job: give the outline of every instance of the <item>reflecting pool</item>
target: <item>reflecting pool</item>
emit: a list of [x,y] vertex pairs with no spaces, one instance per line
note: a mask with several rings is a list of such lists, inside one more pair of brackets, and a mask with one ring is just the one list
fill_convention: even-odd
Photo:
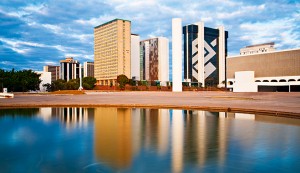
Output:
[[292,119],[272,116],[234,113],[182,110],[124,108],[98,108],[45,108],[23,109],[0,109],[0,173],[35,172],[139,172],[300,172],[300,119]]

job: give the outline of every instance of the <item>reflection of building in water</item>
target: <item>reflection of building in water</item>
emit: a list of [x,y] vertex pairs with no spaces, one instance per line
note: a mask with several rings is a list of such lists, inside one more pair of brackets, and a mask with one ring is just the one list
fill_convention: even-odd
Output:
[[218,151],[219,149],[219,165],[224,165],[225,161],[225,156],[227,148],[227,142],[228,126],[226,118],[226,113],[224,112],[219,112],[219,126],[218,133],[219,139],[218,137],[219,146]]
[[143,129],[141,129],[145,135],[142,135],[145,137],[141,140],[144,141],[144,142],[143,146],[144,146],[148,149],[152,149],[157,150],[159,154],[164,154],[167,152],[168,148],[170,124],[170,119],[169,110],[165,109],[142,109],[141,112],[142,122],[144,126],[140,127]]
[[204,111],[184,111],[184,128],[185,126],[184,133],[184,153],[186,153],[184,156],[184,162],[192,163],[196,163],[200,166],[205,165],[208,160],[212,159],[219,158],[219,164],[223,164],[225,161],[225,155],[227,147],[227,143],[226,139],[227,133],[227,126],[225,117],[225,113],[215,113]]
[[173,172],[181,172],[183,167],[183,163],[184,143],[183,144],[184,138],[184,123],[183,114],[182,116],[183,111],[181,110],[173,110],[172,121],[172,164],[172,168]]
[[167,109],[159,109],[158,125],[158,150],[159,154],[165,154],[167,152],[168,148],[169,139],[170,123],[170,119],[169,110]]
[[142,134],[141,129],[142,125],[141,118],[141,112],[142,110],[138,108],[132,108],[132,121],[131,125],[132,133],[132,149],[134,154],[136,154],[140,151],[141,145],[141,138]]
[[45,122],[49,122],[51,120],[52,112],[52,108],[39,108],[39,114],[38,112],[39,117],[45,121]]
[[92,108],[83,108],[70,107],[66,108],[52,108],[52,117],[58,118],[60,121],[66,124],[67,128],[71,126],[78,126],[76,125],[83,126],[87,126],[89,119],[93,119],[94,113],[94,109]]
[[113,167],[118,169],[128,167],[131,163],[133,153],[132,144],[132,122],[131,109],[115,108],[95,108],[94,129],[95,127],[94,136],[94,150],[96,158],[100,161],[104,162]]

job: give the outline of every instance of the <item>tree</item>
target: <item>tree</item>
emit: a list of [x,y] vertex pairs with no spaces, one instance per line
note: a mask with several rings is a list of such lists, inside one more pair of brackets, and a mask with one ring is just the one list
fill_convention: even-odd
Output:
[[117,82],[119,85],[120,89],[125,89],[125,86],[129,81],[127,76],[123,74],[119,75],[117,77]]
[[66,84],[66,89],[71,90],[77,90],[79,88],[80,84],[79,83],[79,79],[73,79],[69,80]]
[[90,90],[93,89],[96,82],[96,79],[93,77],[84,77],[82,81],[83,83],[82,84],[84,89]]
[[51,90],[54,91],[61,90],[65,90],[66,88],[66,81],[61,79],[59,79],[57,80],[52,82],[51,85]]
[[39,86],[41,82],[40,78],[39,80],[40,75],[31,70],[26,70],[16,71],[13,69],[10,71],[8,71],[0,70],[0,77],[2,80],[1,88],[3,84],[3,87],[8,88],[9,91],[23,91],[23,92],[31,90],[39,90]]

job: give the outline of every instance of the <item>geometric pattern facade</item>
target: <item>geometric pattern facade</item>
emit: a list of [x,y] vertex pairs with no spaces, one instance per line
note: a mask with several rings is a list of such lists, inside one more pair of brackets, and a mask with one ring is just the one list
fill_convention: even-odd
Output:
[[[198,45],[198,25],[191,24],[193,25],[183,26],[184,50],[184,79],[188,79],[192,82],[197,82],[199,81],[198,77],[198,73],[204,70],[204,76],[205,86],[217,86],[219,83],[219,30],[211,28],[204,27],[204,45]],[[204,48],[204,64],[200,65],[200,67],[204,67],[204,69],[198,69],[198,49]],[[228,33],[229,32],[225,31],[225,58],[227,55],[227,43]]]

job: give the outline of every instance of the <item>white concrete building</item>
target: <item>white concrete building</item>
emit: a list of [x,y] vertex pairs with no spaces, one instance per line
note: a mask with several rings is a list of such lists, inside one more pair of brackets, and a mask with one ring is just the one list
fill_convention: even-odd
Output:
[[233,85],[233,92],[257,92],[258,90],[258,86],[255,82],[254,73],[254,71],[243,71],[241,72],[235,72],[235,83]]
[[42,92],[46,92],[46,87],[45,87],[42,85],[49,83],[50,85],[52,81],[51,80],[51,72],[37,71],[35,72],[38,74],[40,74],[40,81],[41,79],[40,87],[40,91]]
[[131,34],[131,76],[127,76],[131,78],[131,79],[140,80],[140,36],[135,34]]

